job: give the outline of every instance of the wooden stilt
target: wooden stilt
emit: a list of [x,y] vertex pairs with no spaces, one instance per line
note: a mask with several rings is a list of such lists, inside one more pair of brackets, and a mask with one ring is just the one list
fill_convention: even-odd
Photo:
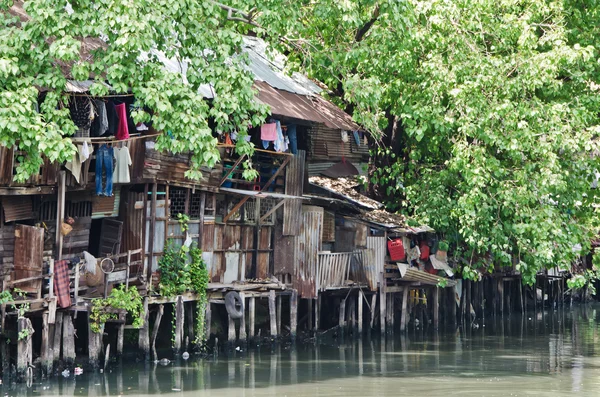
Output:
[[[316,311],[316,304],[313,299],[307,299],[307,310],[308,314],[307,317],[308,325],[308,330],[313,330],[313,316],[315,315]],[[315,309],[313,309],[313,303],[315,303]]]
[[242,305],[241,303],[242,316],[240,319],[239,336],[239,340],[244,343],[247,341],[246,324],[246,317],[245,313],[246,309],[246,299],[245,295],[242,291],[240,294]]
[[31,322],[31,320],[25,317],[20,317],[18,320],[18,328],[19,338],[17,342],[17,376],[19,380],[25,379],[27,375],[29,366],[32,365],[32,336],[34,332]]
[[52,369],[53,361],[51,345],[50,336],[50,332],[48,320],[49,314],[48,312],[44,312],[42,318],[42,333],[41,350],[40,348],[42,367],[43,373],[47,376],[52,373]]
[[277,309],[277,334],[281,336],[281,332],[282,312],[282,302],[283,296],[279,295],[281,296],[276,297]]
[[[99,368],[99,363],[101,348],[101,343],[103,330],[102,329],[97,333],[91,330],[91,320],[88,316],[88,357],[90,366],[95,369]],[[101,327],[103,328],[103,324]]]
[[235,323],[234,319],[229,316],[228,314],[228,341],[231,345],[232,344],[236,342],[236,334]]
[[508,290],[508,294],[506,295],[507,307],[507,312],[509,317],[511,317],[512,313],[512,292],[511,294],[512,287],[512,281],[508,281],[508,286],[509,284]]
[[517,280],[520,299],[520,303],[521,313],[525,313],[525,303],[524,290],[523,285],[521,280]]
[[52,346],[52,352],[53,366],[56,367],[60,359],[61,355],[62,330],[63,326],[63,312],[57,312],[55,316],[54,331]]
[[386,323],[387,321],[386,328],[386,332],[391,333],[389,332],[393,332],[394,326],[394,293],[387,293],[386,314]]
[[251,340],[254,339],[255,335],[255,318],[256,298],[254,297],[250,297],[249,300],[249,337]]
[[402,311],[401,316],[400,329],[401,331],[405,331],[408,320],[408,303],[409,289],[408,285],[403,287],[402,306]]
[[143,313],[144,322],[143,326],[139,331],[138,344],[140,351],[143,355],[145,360],[149,360],[150,356],[150,345],[149,317],[148,302],[148,298],[146,297],[143,302],[144,302]]
[[385,281],[383,273],[380,273],[380,286],[379,290],[380,324],[380,332],[385,335],[386,329],[386,299],[387,299],[385,291]]
[[320,319],[322,296],[321,294],[318,294],[316,303],[315,308],[315,317],[314,321],[315,331],[319,330]]
[[501,276],[497,282],[497,287],[499,298],[498,297],[499,303],[499,309],[501,314],[503,315],[504,313],[504,282],[502,277]]
[[339,327],[343,329],[345,326],[345,319],[346,303],[346,299],[344,298],[340,300],[339,315]]
[[211,334],[211,322],[212,318],[211,303],[207,301],[205,311],[205,339],[209,341]]
[[195,302],[188,302],[188,310],[186,310],[186,314],[187,332],[188,334],[185,349],[188,350],[192,347],[190,345],[195,339],[195,312],[196,314],[195,308]]
[[376,307],[377,297],[377,293],[373,293],[371,297],[370,316],[370,329],[373,329],[376,317]]
[[276,308],[275,310],[276,302],[275,303],[276,299],[275,291],[270,289],[269,293],[268,302],[269,306],[270,324],[270,333],[272,337],[276,337],[278,336],[276,320]]
[[296,338],[297,328],[298,317],[297,313],[298,309],[298,295],[297,290],[292,290],[290,298],[290,326],[291,338],[294,339]]
[[74,328],[72,319],[71,315],[66,314],[63,319],[63,343],[62,347],[63,353],[63,360],[67,366],[72,366],[74,362],[75,358],[75,349]]
[[117,355],[119,356],[123,354],[124,337],[125,329],[126,314],[127,313],[123,312],[119,314],[119,320],[120,322],[118,327],[117,340],[117,348],[116,346]]
[[457,311],[456,290],[456,286],[453,286],[450,290],[451,298],[449,302],[450,302],[450,307],[451,323],[454,329],[456,328],[457,320]]
[[164,312],[164,307],[161,303],[158,307],[157,315],[156,316],[153,329],[152,332],[152,337],[151,346],[153,354],[153,357],[154,361],[160,360],[159,359],[156,350],[156,341],[161,322]]
[[184,333],[184,304],[182,296],[178,296],[176,300],[175,309],[175,330],[174,345],[175,355],[180,355],[182,346]]
[[363,289],[359,289],[358,298],[357,297],[358,313],[358,333],[362,335],[363,329],[363,306],[364,294],[362,290]]
[[439,287],[434,287],[433,290],[433,323],[435,330],[439,329],[439,291]]

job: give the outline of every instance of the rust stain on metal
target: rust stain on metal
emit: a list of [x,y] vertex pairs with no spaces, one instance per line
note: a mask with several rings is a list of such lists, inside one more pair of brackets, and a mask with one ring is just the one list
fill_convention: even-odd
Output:
[[315,207],[309,207],[303,209],[303,220],[301,225],[300,234],[295,239],[295,254],[297,266],[296,269],[295,286],[302,298],[315,298],[317,294],[317,279],[318,253],[321,249],[321,242],[323,215],[323,208]]
[[4,222],[10,222],[18,220],[24,220],[33,218],[33,206],[31,197],[11,196],[6,196],[1,199],[2,206],[4,213]]

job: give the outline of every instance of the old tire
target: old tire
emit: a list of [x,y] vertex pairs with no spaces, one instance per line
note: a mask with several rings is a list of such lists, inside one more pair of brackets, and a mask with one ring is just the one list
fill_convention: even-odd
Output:
[[243,304],[242,299],[239,294],[240,293],[233,291],[229,291],[225,296],[225,305],[229,316],[233,319],[240,319],[243,315]]

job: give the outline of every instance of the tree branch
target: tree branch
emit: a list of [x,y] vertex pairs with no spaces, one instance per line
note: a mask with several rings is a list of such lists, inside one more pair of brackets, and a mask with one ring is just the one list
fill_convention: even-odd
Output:
[[377,20],[380,14],[380,9],[379,5],[376,5],[373,11],[371,19],[364,25],[358,30],[355,36],[355,42],[359,42],[363,39],[366,34]]

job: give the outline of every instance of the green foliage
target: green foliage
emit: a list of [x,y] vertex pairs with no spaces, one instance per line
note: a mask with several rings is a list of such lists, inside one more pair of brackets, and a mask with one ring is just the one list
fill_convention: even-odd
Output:
[[447,241],[443,241],[443,240],[439,242],[438,246],[438,250],[442,251],[446,251],[447,252],[449,248],[449,245]]
[[589,240],[598,231],[597,194],[591,187],[599,162],[600,65],[597,61],[600,45],[599,8],[598,0],[554,2],[540,0],[508,1],[456,1],[432,0],[342,2],[325,0],[294,7],[267,5],[257,22],[272,22],[263,34],[277,38],[290,53],[290,66],[326,83],[334,100],[353,113],[354,119],[376,134],[380,145],[372,151],[376,164],[369,180],[390,210],[400,210],[443,233],[456,248],[455,255],[467,259],[462,277],[478,277],[479,270],[518,263],[526,282],[532,283],[538,270],[555,266],[569,268],[574,259],[590,250]]
[[175,246],[173,242],[169,240],[158,263],[160,272],[159,292],[161,296],[168,297],[172,297],[183,294],[191,288],[191,284],[190,265],[188,261],[188,248]]
[[180,225],[182,233],[186,233],[189,229],[188,223],[190,218],[189,217],[188,215],[180,213],[177,214],[177,219]]
[[90,316],[91,323],[90,327],[93,332],[97,333],[101,332],[104,324],[111,319],[118,319],[118,314],[110,311],[112,309],[119,309],[126,310],[133,320],[133,327],[140,328],[144,325],[142,316],[143,308],[142,298],[134,285],[127,290],[124,284],[112,290],[110,295],[106,299],[98,298],[92,299],[92,310]]
[[590,295],[596,295],[596,289],[593,283],[600,279],[600,271],[594,270],[585,270],[583,273],[574,275],[569,279],[567,281],[567,285],[569,289],[574,290],[581,290],[585,288],[592,294]]
[[443,278],[439,280],[436,287],[443,288],[447,287],[448,281],[448,280],[449,279]]
[[[105,1],[89,2],[24,2],[23,8],[28,18],[23,20],[9,12],[15,1],[0,1],[0,146],[17,147],[24,154],[18,157],[16,180],[21,181],[38,172],[46,156],[51,161],[65,162],[76,152],[69,138],[76,130],[68,111],[67,79],[85,80],[98,76],[111,87],[114,94],[134,93],[138,105],[151,109],[153,125],[157,130],[168,132],[157,139],[157,149],[176,153],[190,151],[192,168],[185,175],[199,180],[201,165],[213,166],[219,157],[211,127],[218,131],[245,133],[249,127],[261,124],[266,116],[267,107],[254,101],[253,76],[245,70],[247,59],[239,55],[243,37],[235,25],[227,23],[227,12],[217,2],[192,0],[182,4],[161,0],[150,2],[137,0],[122,3]],[[183,73],[165,69],[162,61],[164,57],[173,60],[172,64],[187,63]],[[110,91],[104,84],[96,83],[91,86],[91,95],[106,95]],[[133,113],[134,121],[148,120],[150,116],[142,110]],[[240,138],[236,150],[241,151],[252,150],[250,145]],[[37,111],[38,88],[48,93]],[[214,100],[204,99],[200,87],[214,92]]]

